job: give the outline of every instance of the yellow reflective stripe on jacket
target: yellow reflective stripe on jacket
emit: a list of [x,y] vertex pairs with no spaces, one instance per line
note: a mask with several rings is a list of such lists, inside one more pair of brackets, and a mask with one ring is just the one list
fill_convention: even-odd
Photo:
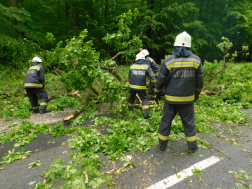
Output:
[[141,109],[149,109],[149,105],[145,105],[141,107],[143,108]]
[[30,86],[31,87],[43,87],[43,85],[42,84],[30,83],[25,83],[24,86],[26,87]]
[[156,83],[156,80],[151,80],[152,83]]
[[46,102],[42,102],[41,101],[40,106],[43,105],[47,105],[47,103]]
[[159,133],[159,138],[162,140],[168,140],[169,138],[169,136],[164,136]]
[[195,90],[200,92],[202,89],[203,88],[195,88],[197,89]]
[[35,110],[39,108],[39,106],[35,107],[32,107],[33,110]]
[[190,137],[186,137],[186,140],[189,141],[193,141],[197,140],[197,135]]
[[158,72],[154,75],[156,76],[160,73]]
[[200,65],[200,64],[193,61],[189,61],[191,62],[174,62],[168,65],[167,64],[167,69],[171,70],[173,68],[189,67],[193,67],[197,69]]
[[128,106],[133,106],[133,104],[129,103],[128,102]]
[[130,88],[135,89],[147,89],[147,87],[145,86],[133,85],[129,85]]
[[132,66],[131,65],[130,70],[135,69],[142,69],[147,70],[148,68],[148,66]]
[[40,69],[40,67],[34,66],[33,66],[29,68],[29,70],[32,69],[36,69],[38,72]]
[[161,88],[160,90],[155,88],[155,92],[159,93],[160,92],[163,90]]
[[154,61],[152,60],[154,59],[150,58],[151,63]]
[[181,102],[192,101],[193,101],[195,97],[194,96],[196,95],[188,96],[182,96],[184,97],[178,96],[173,96],[165,95],[165,99],[169,101]]

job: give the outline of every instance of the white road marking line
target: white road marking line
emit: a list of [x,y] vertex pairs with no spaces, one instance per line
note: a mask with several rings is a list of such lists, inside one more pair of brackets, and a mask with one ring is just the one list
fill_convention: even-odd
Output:
[[204,169],[220,161],[220,158],[215,156],[211,156],[211,157],[195,164],[188,168],[164,179],[160,181],[149,187],[146,188],[149,189],[165,189],[170,187],[182,181],[186,178],[193,175],[192,170],[196,168],[200,170]]

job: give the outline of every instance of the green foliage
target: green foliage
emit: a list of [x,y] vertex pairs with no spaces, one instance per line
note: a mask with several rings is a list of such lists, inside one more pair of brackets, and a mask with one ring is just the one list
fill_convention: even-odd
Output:
[[[140,124],[130,119],[126,121],[122,120],[110,120],[109,125],[112,127],[107,129],[109,135],[103,135],[93,128],[89,126],[89,127],[80,128],[75,137],[73,134],[73,140],[69,143],[69,147],[73,149],[77,149],[79,152],[83,152],[85,155],[89,156],[90,154],[97,153],[112,154],[117,153],[120,157],[125,152],[131,150],[135,148],[139,149],[141,151],[145,151],[149,149],[149,145],[157,144],[157,139],[155,138],[157,134],[152,132],[157,129],[144,120]],[[96,125],[96,122],[100,120],[96,117],[94,125]],[[99,122],[104,124],[107,120],[104,122]]]
[[63,126],[63,123],[58,123],[53,127],[52,128],[52,136],[59,138],[61,136],[65,135],[70,131],[72,131]]
[[133,14],[130,9],[127,13],[125,13],[121,14],[118,18],[118,29],[117,33],[109,34],[108,32],[107,35],[102,39],[108,44],[112,46],[115,50],[114,49],[115,52],[122,51],[126,50],[126,51],[125,55],[126,59],[130,57],[134,57],[135,53],[135,50],[142,46],[142,42],[139,37],[135,36],[137,35],[132,35],[131,32],[130,26],[132,25],[134,20],[139,16],[139,12],[137,8],[135,8]]
[[50,61],[51,67],[53,64],[53,62],[60,62],[60,66],[66,74],[61,77],[61,82],[62,80],[68,89],[72,87],[77,90],[81,90],[81,91],[85,90],[87,86],[91,86],[94,80],[97,76],[97,72],[94,66],[94,64],[98,62],[99,58],[99,53],[96,52],[92,47],[93,44],[91,40],[87,41],[87,31],[85,28],[76,39],[74,36],[70,41],[67,41],[67,45],[63,48],[61,46],[63,42],[59,42],[56,48],[51,51],[47,51],[46,58]]
[[240,182],[236,183],[236,187],[239,189],[251,188],[252,186],[252,185],[248,185],[246,181],[252,181],[252,177],[251,174],[243,170],[238,171],[240,172],[229,171],[230,174],[233,174],[236,179],[237,180]]
[[[99,158],[95,156],[91,159],[87,159],[83,158],[77,163],[69,162],[69,165],[63,165],[64,161],[65,160],[56,158],[48,171],[43,173],[46,179],[46,184],[43,185],[43,182],[41,182],[37,184],[37,189],[41,186],[46,187],[50,187],[53,183],[57,182],[60,178],[65,180],[66,181],[61,187],[62,189],[73,188],[79,189],[88,187],[95,188],[99,188],[102,183],[108,182],[108,185],[111,181],[111,177],[107,177],[107,178],[101,175],[99,171],[97,170],[101,165]],[[86,175],[88,175],[88,180],[87,184],[85,181],[86,179]],[[78,163],[81,165],[81,168],[77,168]],[[74,157],[77,159],[80,157]],[[111,185],[113,184],[112,182]]]
[[111,102],[109,103],[113,104],[113,102],[118,102],[121,98],[125,97],[125,93],[124,95],[123,91],[127,90],[128,87],[126,83],[123,83],[116,80],[118,79],[114,79],[116,78],[110,75],[112,74],[108,73],[104,73],[100,75],[101,80],[103,81],[101,87],[104,94],[101,98],[102,101],[105,102]]
[[82,109],[82,105],[83,106],[80,102],[81,101],[76,100],[76,98],[75,97],[67,96],[66,94],[64,95],[60,95],[59,98],[58,98],[51,103],[50,106],[51,107],[55,110],[64,110],[64,108],[69,107],[74,107],[78,110]]
[[25,151],[23,148],[17,152],[15,152],[15,149],[9,150],[7,156],[1,158],[5,161],[1,161],[0,164],[9,164],[16,160],[22,159],[32,154],[30,153],[33,151]]
[[30,169],[35,166],[39,166],[38,167],[42,165],[43,164],[39,161],[41,160],[36,160],[36,161],[29,164],[28,163],[29,169]]
[[86,119],[92,119],[94,118],[94,114],[93,113],[94,109],[90,108],[89,108],[86,110],[87,112],[83,114],[85,115],[79,116],[75,119],[73,120],[71,125],[74,126],[84,124],[86,121]]
[[3,105],[3,111],[1,111],[0,116],[1,117],[5,117],[3,118],[10,119],[11,117],[15,117],[21,119],[32,116],[30,111],[31,107],[30,102],[28,97],[18,97],[15,99],[15,103],[13,105],[13,102],[8,100],[4,100],[2,101]]
[[199,169],[195,168],[196,169],[192,169],[192,173],[196,176],[197,176],[199,181],[202,182],[203,181],[202,177],[199,176],[201,171]]

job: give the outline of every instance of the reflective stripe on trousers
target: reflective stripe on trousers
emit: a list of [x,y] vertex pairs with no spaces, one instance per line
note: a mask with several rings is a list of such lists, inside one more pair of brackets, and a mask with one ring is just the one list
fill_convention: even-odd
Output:
[[130,89],[130,97],[128,103],[128,108],[130,111],[133,110],[133,105],[135,101],[136,97],[136,95],[137,93],[142,102],[142,110],[144,114],[149,113],[149,106],[148,97],[146,91],[147,90],[136,90]]
[[168,141],[167,137],[168,138],[170,134],[172,125],[172,121],[178,112],[182,121],[182,122],[184,129],[185,137],[187,141],[188,148],[195,148],[197,145],[197,139],[195,122],[194,113],[194,105],[193,103],[189,104],[169,104],[166,100],[163,110],[163,114],[159,128],[159,137],[160,145],[167,145]]

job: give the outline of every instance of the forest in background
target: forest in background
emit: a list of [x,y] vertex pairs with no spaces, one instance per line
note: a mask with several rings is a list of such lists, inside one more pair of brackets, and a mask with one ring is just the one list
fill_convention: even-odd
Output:
[[[23,68],[23,63],[27,62],[35,55],[41,55],[44,60],[49,62],[43,52],[54,49],[61,40],[63,46],[67,44],[67,40],[79,35],[82,30],[87,29],[88,33],[88,40],[92,40],[93,46],[99,54],[100,58],[103,59],[114,56],[119,50],[127,50],[128,46],[125,48],[118,48],[123,45],[115,43],[108,45],[104,37],[108,34],[115,33],[119,28],[118,22],[120,15],[136,8],[139,11],[131,21],[129,35],[138,37],[142,42],[142,47],[147,48],[151,53],[151,55],[159,65],[161,60],[172,51],[175,36],[183,31],[187,31],[192,37],[192,51],[200,56],[203,60],[211,61],[222,58],[221,53],[216,47],[221,41],[221,37],[228,37],[233,44],[232,52],[241,51],[243,45],[249,46],[249,53],[242,53],[238,54],[237,61],[250,61],[252,49],[252,4],[250,0],[190,0],[190,1],[178,0],[70,0],[0,0],[0,17],[1,21],[0,34],[0,64],[3,66],[9,65],[15,68]],[[134,58],[135,54],[131,54],[130,57]]]

